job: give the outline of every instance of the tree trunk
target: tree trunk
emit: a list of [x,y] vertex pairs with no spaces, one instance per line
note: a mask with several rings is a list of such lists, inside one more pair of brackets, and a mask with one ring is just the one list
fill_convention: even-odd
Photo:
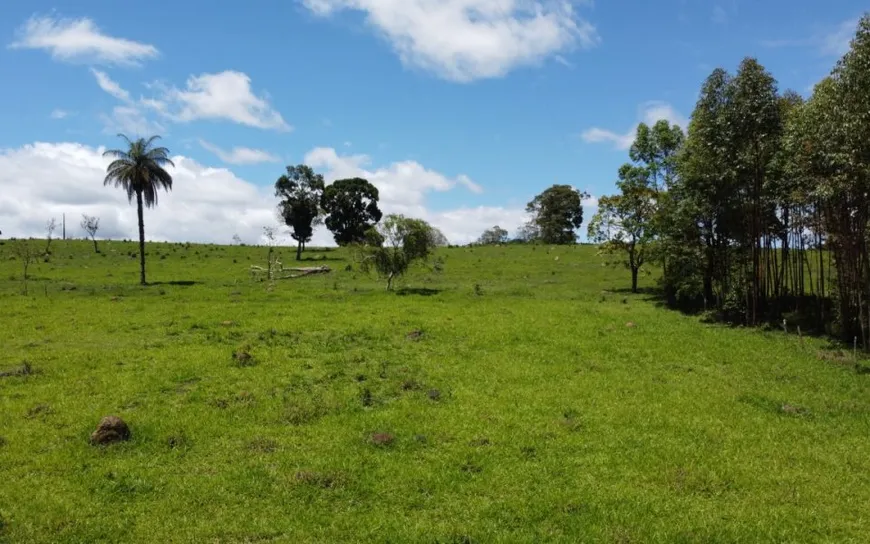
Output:
[[387,291],[391,291],[392,289],[392,285],[393,277],[394,277],[393,273],[390,273],[387,278],[387,288],[386,286]]
[[302,241],[298,241],[297,246],[296,259],[297,261],[301,261],[301,256],[303,248],[303,244]]
[[140,265],[140,281],[141,285],[146,285],[145,256],[145,244],[143,198],[140,190],[137,194],[138,225],[139,233]]
[[96,240],[94,237],[92,240],[94,245],[95,251],[95,253],[99,253],[98,245]]
[[637,293],[638,285],[638,267],[632,267],[631,271],[632,279],[632,293]]

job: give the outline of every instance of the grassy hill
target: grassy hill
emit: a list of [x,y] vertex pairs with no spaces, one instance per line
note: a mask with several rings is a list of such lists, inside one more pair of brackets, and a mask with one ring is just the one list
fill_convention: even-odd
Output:
[[[351,255],[341,250],[309,250],[306,265],[329,265],[331,274],[270,283],[251,281],[248,266],[266,262],[266,248],[149,243],[149,287],[139,287],[135,243],[104,242],[98,255],[87,242],[54,241],[50,260],[32,265],[28,296],[22,296],[21,262],[11,259],[13,241],[0,247],[0,490],[0,542],[385,542],[870,542],[870,375],[857,372],[849,355],[828,352],[823,341],[774,332],[716,326],[662,308],[643,295],[626,295],[627,271],[602,267],[593,247],[500,247],[443,249],[444,271],[417,271],[391,294],[375,278],[347,269]],[[104,448],[87,443],[102,415],[122,416],[132,428],[132,440]]]

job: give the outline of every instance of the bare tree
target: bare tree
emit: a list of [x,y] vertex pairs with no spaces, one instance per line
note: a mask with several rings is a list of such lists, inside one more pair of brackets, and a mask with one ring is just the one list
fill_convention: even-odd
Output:
[[24,294],[28,295],[28,290],[29,268],[31,264],[35,262],[38,257],[38,253],[29,239],[19,239],[14,246],[14,252],[16,256],[22,264],[23,272]]
[[95,253],[99,253],[97,242],[95,237],[99,227],[99,217],[94,216],[90,216],[83,214],[82,219],[80,224],[82,229],[85,230],[91,240],[93,241]]
[[50,253],[50,246],[53,239],[53,234],[57,227],[57,223],[55,218],[51,218],[46,224],[47,239],[47,243],[45,251],[46,255]]
[[232,240],[234,244],[238,245],[242,245],[242,241],[239,235],[237,233],[233,235]]

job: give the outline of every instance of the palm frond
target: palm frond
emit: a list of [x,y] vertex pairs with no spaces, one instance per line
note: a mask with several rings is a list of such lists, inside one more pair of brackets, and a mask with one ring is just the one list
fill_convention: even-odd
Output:
[[129,152],[124,151],[116,149],[110,149],[112,150],[107,150],[103,153],[102,157],[112,157],[118,159],[129,159],[130,157]]
[[113,185],[119,188],[123,188],[131,202],[136,195],[141,196],[144,206],[152,207],[157,205],[159,189],[172,190],[172,177],[163,167],[168,165],[174,167],[174,163],[169,158],[169,150],[164,147],[150,147],[160,137],[155,135],[147,139],[143,138],[133,140],[122,134],[118,135],[128,143],[128,151],[116,150],[108,150],[103,155],[116,159],[107,166],[104,185]]

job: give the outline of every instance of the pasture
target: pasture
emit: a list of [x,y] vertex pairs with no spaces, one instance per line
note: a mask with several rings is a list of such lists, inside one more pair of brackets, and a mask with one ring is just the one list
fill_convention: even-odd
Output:
[[[27,296],[22,295],[21,266],[6,239],[0,249],[0,542],[870,542],[870,377],[850,354],[831,350],[828,341],[769,331],[712,325],[661,307],[650,294],[628,295],[628,271],[603,267],[592,246],[506,246],[438,249],[444,271],[417,270],[388,294],[376,278],[351,269],[348,251],[308,249],[304,266],[331,266],[330,274],[272,282],[251,281],[248,266],[265,264],[267,248],[148,243],[149,287],[139,287],[135,243],[102,242],[99,255],[87,241],[54,241],[50,260],[32,264]],[[122,416],[133,432],[129,441],[108,446],[90,446],[89,435],[104,415]],[[292,265],[293,248],[281,248],[286,265]]]

